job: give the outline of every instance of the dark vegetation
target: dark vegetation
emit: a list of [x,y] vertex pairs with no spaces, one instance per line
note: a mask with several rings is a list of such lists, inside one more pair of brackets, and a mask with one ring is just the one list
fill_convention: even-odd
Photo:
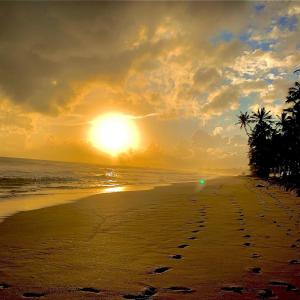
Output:
[[[288,95],[285,100],[285,107],[280,116],[273,117],[270,111],[267,111],[264,107],[259,109],[255,112],[247,113],[241,112],[238,118],[238,123],[245,131],[248,136],[249,154],[249,164],[252,175],[265,179],[276,181],[283,185],[288,189],[293,189],[297,190],[299,196],[300,186],[300,84],[297,80],[293,87],[289,88]],[[300,70],[295,70],[297,74]]]

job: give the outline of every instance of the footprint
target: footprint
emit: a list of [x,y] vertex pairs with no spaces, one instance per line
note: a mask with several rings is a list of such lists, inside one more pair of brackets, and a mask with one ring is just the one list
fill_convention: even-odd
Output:
[[257,184],[256,187],[263,188],[265,186],[261,184]]
[[193,230],[192,233],[198,233],[200,231],[198,230]]
[[242,292],[244,289],[243,287],[237,286],[229,286],[227,287],[222,287],[221,290],[226,291],[233,292],[237,293],[242,294]]
[[253,253],[251,257],[252,258],[257,258],[261,257],[261,255],[257,253]]
[[186,287],[177,286],[174,286],[167,288],[167,290],[178,293],[190,293],[194,292],[194,290],[190,288]]
[[250,242],[247,242],[243,244],[243,245],[248,247],[252,245],[251,244]]
[[252,236],[248,234],[247,234],[242,237],[246,238],[250,238]]
[[145,300],[146,300],[150,298],[156,294],[157,290],[155,287],[150,286],[146,288],[140,293],[138,294],[127,294],[123,295],[123,298],[128,299]]
[[80,288],[79,290],[84,292],[99,293],[100,293],[100,290],[96,288],[90,287],[82,287],[84,288]]
[[171,255],[170,258],[175,259],[181,259],[182,257],[182,255],[178,254],[174,254],[176,255]]
[[158,267],[160,268],[156,268],[153,272],[154,273],[160,273],[158,274],[163,273],[169,270],[171,268],[167,267]]
[[197,227],[202,228],[206,226],[202,224]]
[[149,296],[147,297],[152,296],[157,292],[157,289],[155,287],[149,286],[147,287],[146,287],[142,293],[144,294],[142,295]]
[[294,259],[293,259],[288,262],[291,264],[300,264],[300,260]]
[[182,244],[177,247],[178,248],[185,248],[189,246],[188,244]]
[[194,240],[197,238],[193,236],[194,237],[190,237],[187,239]]
[[11,286],[5,283],[0,283],[0,289],[5,289],[10,287]]
[[297,287],[289,283],[281,281],[270,281],[269,284],[275,286],[282,286],[286,287],[286,290],[289,291],[297,291],[298,289]]
[[37,298],[45,296],[45,293],[33,292],[25,292],[23,295],[23,297],[28,298]]
[[259,267],[254,267],[249,269],[250,272],[258,274],[261,273],[261,268]]
[[259,290],[257,294],[259,298],[266,299],[270,298],[275,296],[275,295],[271,289],[268,289],[267,288]]

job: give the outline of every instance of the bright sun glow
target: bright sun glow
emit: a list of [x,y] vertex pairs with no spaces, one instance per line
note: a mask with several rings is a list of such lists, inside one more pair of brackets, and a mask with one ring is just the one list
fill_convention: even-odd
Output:
[[113,114],[108,114],[101,116],[97,118],[91,122],[91,126],[89,134],[89,139],[92,144],[98,149],[102,151],[106,152],[113,156],[115,156],[123,152],[125,152],[131,149],[137,149],[139,142],[139,135],[138,130],[135,123],[130,116],[115,113]]

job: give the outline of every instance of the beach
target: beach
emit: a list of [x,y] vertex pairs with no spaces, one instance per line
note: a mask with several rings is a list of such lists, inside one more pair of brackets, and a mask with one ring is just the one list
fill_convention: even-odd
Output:
[[210,179],[202,186],[198,183],[183,183],[157,187],[150,190],[119,192],[94,195],[70,203],[18,213],[5,219],[0,225],[0,299],[44,298],[49,299],[254,299],[258,297],[264,299],[299,299],[300,277],[300,227],[300,198],[254,178],[233,176]]

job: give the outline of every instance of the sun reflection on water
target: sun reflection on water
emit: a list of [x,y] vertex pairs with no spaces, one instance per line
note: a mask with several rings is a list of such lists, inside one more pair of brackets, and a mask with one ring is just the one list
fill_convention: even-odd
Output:
[[115,186],[113,187],[108,187],[103,189],[103,192],[106,193],[121,192],[126,190],[127,189],[123,186]]

